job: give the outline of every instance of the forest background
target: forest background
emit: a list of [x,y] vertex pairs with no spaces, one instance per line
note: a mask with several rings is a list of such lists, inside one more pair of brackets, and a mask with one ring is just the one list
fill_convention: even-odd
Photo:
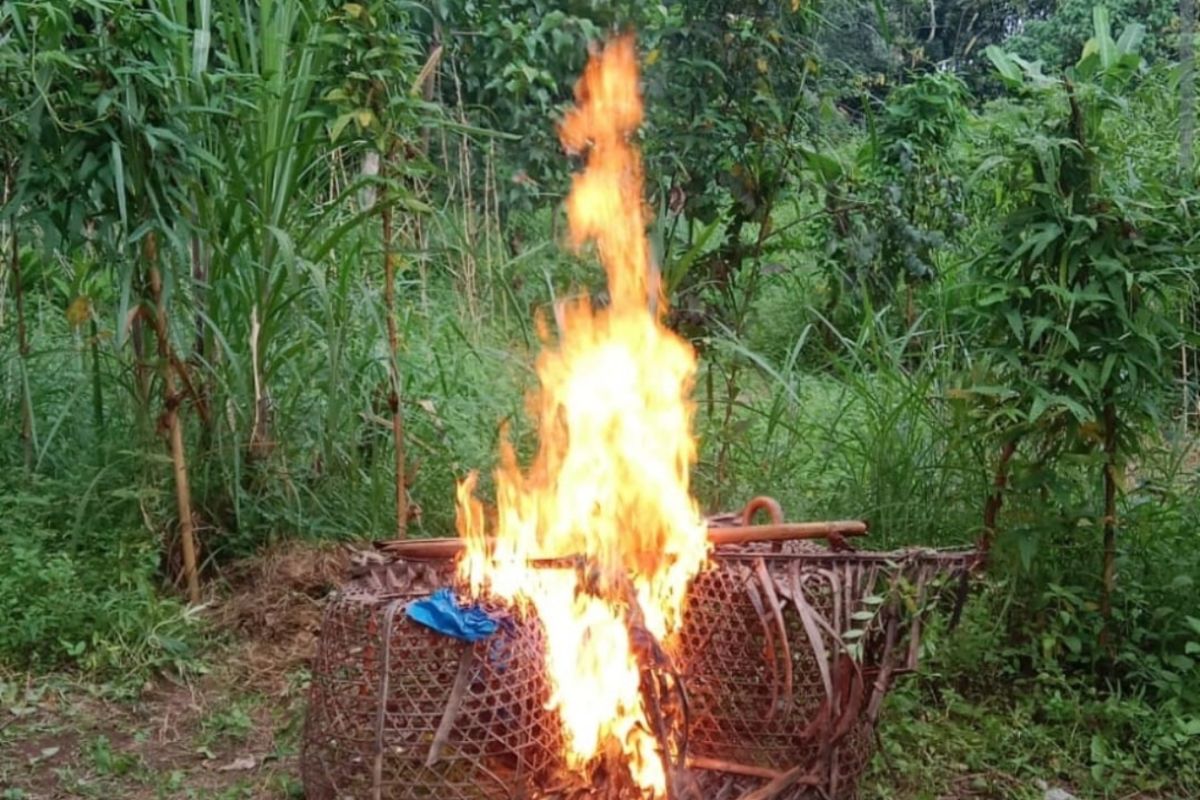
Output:
[[[554,130],[592,41],[634,27],[643,59],[648,231],[670,304],[669,323],[698,348],[696,491],[707,511],[732,509],[759,492],[777,496],[792,519],[867,518],[874,548],[992,542],[992,563],[955,632],[931,631],[924,669],[891,700],[870,790],[875,797],[1040,797],[1046,782],[1090,796],[1191,797],[1200,791],[1200,496],[1198,492],[1197,219],[1193,0],[897,0],[585,1],[0,0],[0,708],[0,786],[6,799],[30,796],[18,778],[61,755],[17,748],[53,695],[135,704],[154,681],[201,682],[231,645],[221,610],[246,574],[279,582],[279,552],[333,553],[327,542],[452,533],[454,482],[478,468],[486,494],[503,423],[522,454],[534,445],[525,406],[543,318],[561,298],[604,290],[593,256],[563,247],[563,202],[572,169]],[[83,725],[72,760],[52,770],[68,797],[135,779],[164,796],[188,791],[189,775],[154,777],[136,746]],[[252,736],[268,694],[225,686],[196,722],[196,736],[235,747]],[[293,753],[306,671],[301,660],[285,670],[291,709],[271,718],[280,760]],[[284,769],[228,792],[295,792],[295,778]]]

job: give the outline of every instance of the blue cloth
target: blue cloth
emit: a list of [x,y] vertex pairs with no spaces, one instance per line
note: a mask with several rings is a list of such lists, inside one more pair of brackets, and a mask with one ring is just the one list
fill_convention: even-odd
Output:
[[409,618],[444,635],[468,642],[475,642],[485,639],[496,632],[500,622],[477,605],[461,605],[451,589],[441,588],[429,597],[409,603],[405,611]]

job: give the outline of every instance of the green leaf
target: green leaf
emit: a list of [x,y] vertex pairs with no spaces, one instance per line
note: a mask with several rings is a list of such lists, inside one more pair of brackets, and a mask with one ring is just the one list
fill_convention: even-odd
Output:
[[803,148],[799,148],[808,167],[815,172],[825,183],[832,183],[844,176],[845,171],[841,164],[836,159],[819,152]]
[[892,42],[892,36],[886,8],[882,0],[873,0],[874,7],[876,15],[876,19],[879,26],[879,33],[884,42],[890,45]]
[[1051,399],[1055,405],[1062,407],[1070,411],[1077,421],[1082,422],[1087,422],[1093,417],[1086,408],[1077,401],[1070,397],[1060,394],[1052,394]]
[[1026,535],[1018,539],[1017,544],[1018,553],[1023,569],[1028,571],[1033,563],[1039,548],[1039,540],[1035,537],[1030,535]]
[[1110,352],[1105,359],[1101,369],[1099,381],[1100,386],[1107,385],[1117,359],[1117,354]]
[[347,112],[338,116],[333,123],[330,129],[330,140],[336,142],[345,128],[355,117],[355,112]]
[[1177,654],[1169,657],[1168,662],[1181,672],[1185,673],[1190,672],[1195,665],[1195,661],[1187,656]]
[[1134,22],[1127,25],[1122,32],[1117,42],[1117,50],[1122,55],[1135,54],[1144,39],[1146,29],[1142,24]]
[[370,128],[376,120],[376,116],[372,110],[363,108],[353,112],[355,120],[359,128],[364,131]]
[[1094,34],[1101,66],[1106,70],[1117,61],[1117,50],[1116,45],[1111,36],[1111,22],[1108,10],[1104,5],[1096,5],[1093,9]]
[[1028,345],[1031,348],[1035,347],[1044,332],[1053,325],[1053,321],[1045,317],[1036,317],[1031,324]]
[[1049,398],[1044,392],[1038,392],[1033,399],[1028,416],[1029,422],[1036,423],[1044,413],[1049,404]]
[[974,186],[984,177],[989,173],[1001,166],[1010,162],[1010,159],[1004,155],[995,154],[984,159],[972,172],[966,183],[969,186]]
[[1017,88],[1023,84],[1023,75],[1017,64],[1007,52],[994,45],[989,45],[985,50],[985,54],[996,69],[1003,81],[1011,88]]
[[1062,236],[1064,230],[1056,223],[1044,223],[1036,227],[1035,232],[1028,237],[1017,251],[1017,255],[1028,252],[1030,259],[1037,259],[1048,247]]
[[970,387],[968,391],[972,393],[987,396],[1007,398],[1011,397],[1016,393],[1011,388],[1002,386],[986,385],[978,385]]
[[120,219],[123,227],[127,234],[129,222],[127,212],[125,177],[121,146],[117,141],[113,141],[111,145],[113,164],[113,175]]
[[977,301],[978,305],[982,307],[986,307],[1007,300],[1011,293],[1008,287],[1000,287],[990,290]]
[[1009,326],[1018,342],[1024,342],[1024,328],[1020,314],[1016,309],[1009,309],[1004,314],[1006,320]]
[[695,237],[692,245],[687,252],[669,264],[664,276],[666,290],[670,292],[677,288],[694,264],[704,252],[710,239],[721,226],[721,220],[715,219],[710,223],[705,225]]

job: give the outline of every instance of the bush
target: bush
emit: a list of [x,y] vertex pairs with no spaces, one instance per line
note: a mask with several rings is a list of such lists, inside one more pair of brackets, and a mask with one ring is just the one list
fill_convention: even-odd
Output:
[[19,668],[77,667],[107,675],[122,673],[131,680],[139,680],[152,670],[171,668],[181,671],[192,667],[193,617],[173,598],[160,596],[157,590],[158,544],[144,531],[126,526],[104,529],[105,519],[85,536],[74,536],[60,510],[73,507],[64,496],[49,494],[64,487],[39,481],[36,494],[0,485],[0,550],[7,556],[0,560],[0,662]]

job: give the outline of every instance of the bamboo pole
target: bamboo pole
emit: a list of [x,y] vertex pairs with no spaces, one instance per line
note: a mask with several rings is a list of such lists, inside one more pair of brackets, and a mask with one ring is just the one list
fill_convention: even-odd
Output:
[[395,296],[396,264],[392,246],[393,228],[393,215],[391,191],[389,186],[391,157],[390,152],[381,160],[382,194],[381,215],[384,261],[384,296],[389,353],[389,371],[390,387],[388,400],[394,440],[396,535],[401,541],[406,538],[408,512],[403,421],[400,401],[401,387],[398,363],[399,342],[396,321]]
[[[1179,54],[1181,72],[1180,79],[1179,165],[1180,179],[1186,189],[1192,186],[1194,173],[1193,150],[1196,108],[1195,85],[1195,61],[1194,42],[1196,19],[1195,0],[1180,0],[1180,20],[1181,24]],[[1190,411],[1188,373],[1188,346],[1186,340],[1180,346],[1183,404],[1182,424],[1183,434],[1186,439],[1189,423],[1188,418]]]
[[1190,187],[1192,183],[1193,167],[1193,146],[1196,108],[1195,103],[1195,67],[1194,40],[1196,20],[1195,0],[1180,0],[1180,21],[1181,27],[1179,53],[1181,71],[1180,82],[1180,129],[1179,170],[1185,187]]
[[[34,463],[33,427],[32,399],[28,379],[28,358],[30,350],[27,334],[18,232],[15,218],[10,223],[10,273],[13,286],[17,317],[17,336],[21,383],[21,398],[20,402],[21,428],[20,437],[22,441],[24,463],[27,471],[32,471]],[[11,196],[12,166],[5,175],[5,205]]]
[[[768,524],[764,525],[743,525],[714,527],[708,528],[708,539],[715,546],[733,545],[751,543],[823,538],[834,536],[862,536],[867,534],[867,524],[857,520]],[[436,538],[407,541],[378,543],[378,548],[399,556],[434,559],[454,558],[463,550],[466,541],[461,538]]]
[[1115,406],[1110,396],[1104,407],[1104,487],[1105,507],[1103,525],[1102,583],[1100,609],[1102,620],[1100,643],[1112,658],[1114,652],[1111,631],[1112,600],[1116,587],[1117,457],[1118,422]]
[[174,359],[167,334],[168,318],[162,288],[162,279],[158,264],[157,239],[151,231],[146,237],[143,253],[147,268],[151,295],[155,308],[154,325],[162,374],[164,411],[159,425],[167,431],[170,449],[180,529],[180,543],[183,559],[183,568],[190,604],[200,604],[200,594],[190,492],[182,427],[178,412],[181,399],[176,387]]

